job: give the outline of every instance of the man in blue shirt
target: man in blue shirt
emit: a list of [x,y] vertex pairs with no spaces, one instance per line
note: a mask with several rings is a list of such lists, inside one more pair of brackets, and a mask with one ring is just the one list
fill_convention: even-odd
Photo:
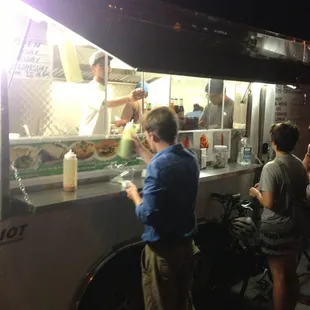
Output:
[[148,164],[147,173],[143,190],[143,197],[141,198],[135,186],[131,183],[127,191],[128,198],[134,202],[138,219],[146,226],[142,238],[146,243],[142,256],[142,277],[145,306],[145,310],[192,310],[193,308],[190,292],[194,267],[194,255],[198,251],[193,242],[192,236],[196,231],[196,218],[194,213],[199,180],[199,168],[196,156],[191,152],[185,149],[182,144],[177,144],[178,122],[176,114],[166,107],[159,107],[148,112],[142,122],[142,127],[145,132],[146,139],[154,155],[136,140],[136,151]]

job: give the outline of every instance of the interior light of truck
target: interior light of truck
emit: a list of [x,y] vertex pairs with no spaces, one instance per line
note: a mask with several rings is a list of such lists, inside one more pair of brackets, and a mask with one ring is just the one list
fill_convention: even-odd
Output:
[[292,89],[296,89],[297,87],[294,85],[285,85],[288,87]]
[[[72,31],[48,17],[42,13],[34,9],[30,6],[24,3],[20,4],[22,5],[23,9],[22,9],[25,14],[33,20],[39,22],[45,21],[48,23],[47,36],[47,42],[52,45],[57,45],[66,41],[70,41],[76,46],[92,46],[98,49],[100,49],[89,41],[83,37]],[[111,68],[127,70],[133,70],[137,71],[137,69],[123,62],[114,56],[109,55],[113,57],[111,64]],[[107,54],[109,54],[108,52],[103,50]]]

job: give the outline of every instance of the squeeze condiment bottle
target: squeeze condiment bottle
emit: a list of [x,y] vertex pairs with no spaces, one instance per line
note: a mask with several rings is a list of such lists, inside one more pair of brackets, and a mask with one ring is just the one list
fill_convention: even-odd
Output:
[[121,158],[128,159],[132,157],[133,149],[133,136],[137,135],[136,134],[136,133],[133,122],[132,120],[131,122],[127,123],[124,129],[122,137],[120,143],[119,152],[118,154]]
[[75,153],[70,149],[68,153],[65,154],[63,162],[63,187],[64,191],[71,192],[76,191],[77,187],[77,158]]

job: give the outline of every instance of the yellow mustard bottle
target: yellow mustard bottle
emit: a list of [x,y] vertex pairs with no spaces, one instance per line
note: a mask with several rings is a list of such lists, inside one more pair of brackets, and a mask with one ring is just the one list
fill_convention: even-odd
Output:
[[124,129],[123,134],[121,139],[120,144],[118,155],[122,158],[124,159],[128,159],[132,157],[134,144],[133,138],[136,134],[135,128],[132,120],[131,122],[127,123]]

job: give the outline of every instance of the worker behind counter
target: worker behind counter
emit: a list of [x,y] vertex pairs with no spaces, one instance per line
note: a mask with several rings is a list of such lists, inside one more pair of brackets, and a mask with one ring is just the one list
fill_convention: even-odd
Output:
[[[143,112],[143,102],[142,98],[133,102],[129,102],[126,104],[122,113],[121,119],[115,122],[116,126],[120,127],[121,126],[125,126],[128,122],[132,121],[136,124],[140,123],[140,118]],[[138,89],[142,89],[142,85],[143,86],[144,94],[145,97],[144,104],[146,103],[146,98],[148,97],[149,91],[149,85],[145,81],[143,85],[142,82],[138,82],[135,88]]]
[[[90,66],[93,74],[93,80],[88,85],[87,95],[85,99],[86,101],[84,105],[80,122],[79,135],[84,135],[105,134],[110,132],[110,121],[109,108],[111,108],[130,103],[133,103],[140,99],[144,96],[144,91],[140,89],[136,89],[127,96],[116,99],[109,99],[105,103],[105,83],[109,81],[105,81],[105,53],[101,51],[97,51],[89,59]],[[110,65],[112,58],[108,56],[108,73],[110,74],[111,70]]]
[[221,128],[222,113],[222,109],[223,95],[224,97],[223,128],[233,128],[234,104],[233,100],[226,96],[226,91],[224,88],[224,81],[217,79],[210,79],[210,83],[206,85],[205,90],[208,96],[209,102],[206,107],[205,107],[199,120],[199,124],[203,127],[207,129],[216,129]]
[[188,112],[186,115],[187,118],[198,118],[198,119],[200,118],[202,113],[204,109],[204,108],[197,103],[196,102],[193,106],[193,110],[192,112]]

